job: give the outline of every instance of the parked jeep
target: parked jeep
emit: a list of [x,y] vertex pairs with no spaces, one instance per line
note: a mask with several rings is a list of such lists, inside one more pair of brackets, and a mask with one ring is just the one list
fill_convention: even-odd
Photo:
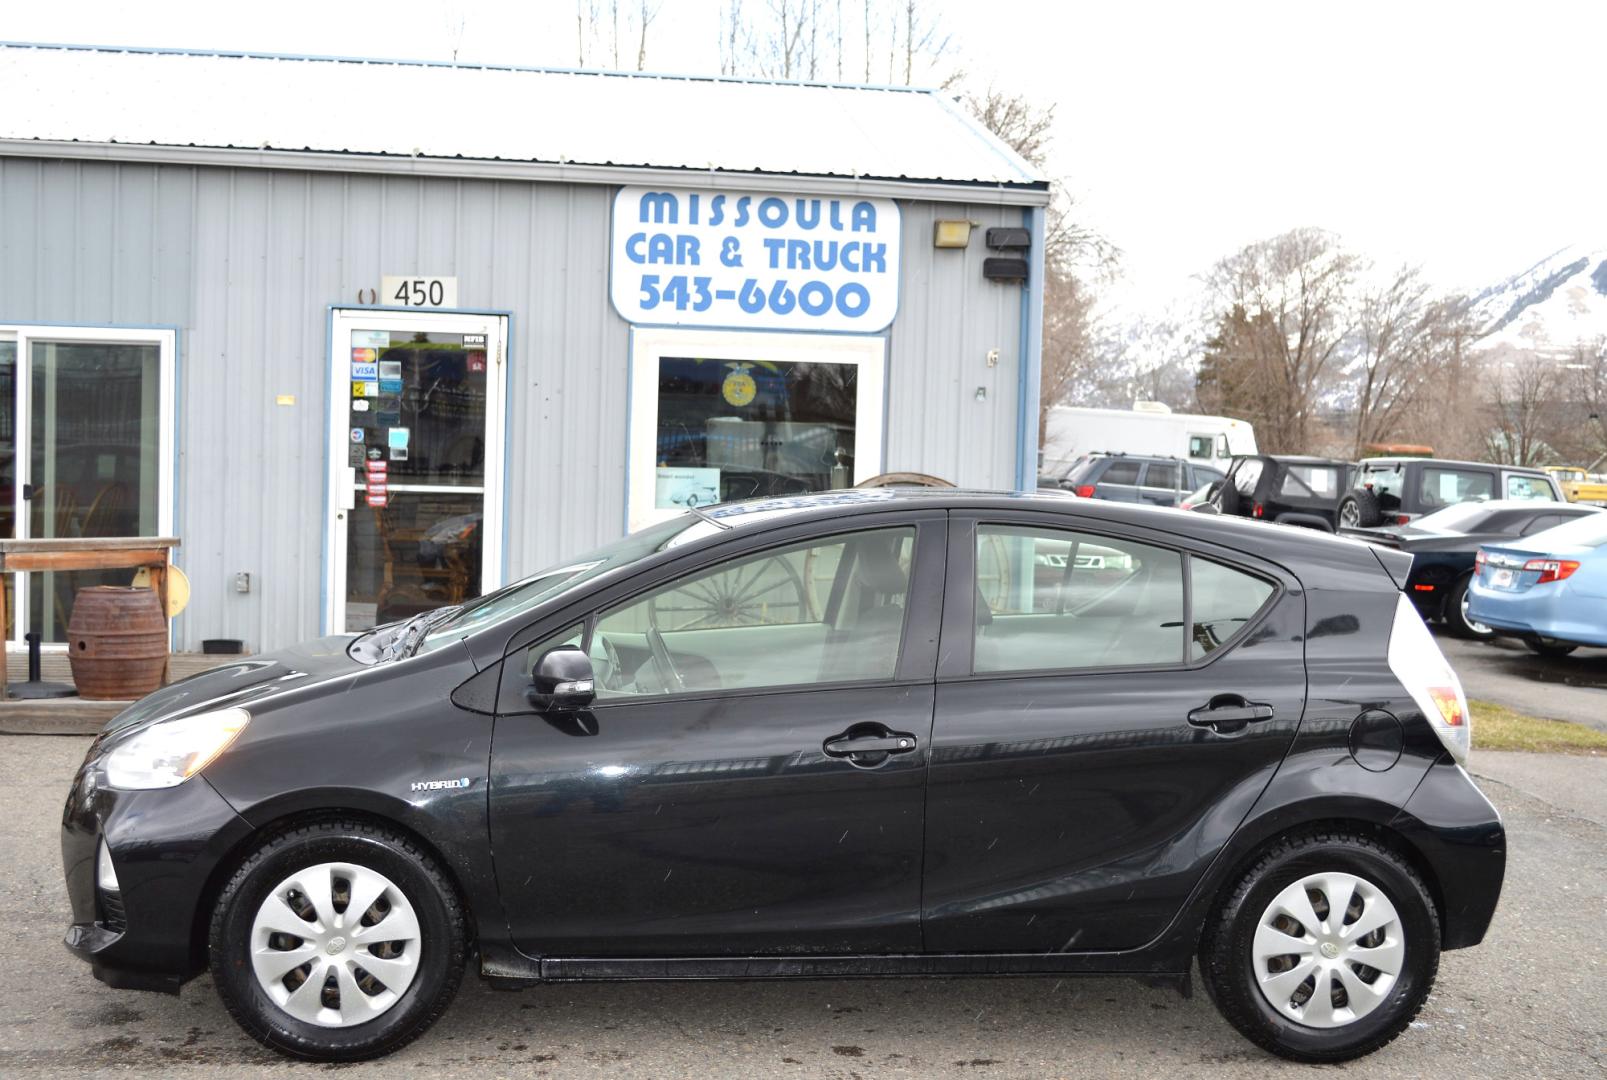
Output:
[[1370,528],[1382,525],[1404,525],[1418,517],[1459,503],[1510,500],[1566,501],[1555,478],[1540,468],[1427,458],[1371,458],[1360,463],[1352,489],[1345,494],[1339,505],[1339,522],[1347,528]]
[[1255,455],[1234,458],[1226,478],[1211,499],[1210,506],[1221,514],[1253,518],[1333,532],[1336,528],[1339,500],[1348,486],[1353,465],[1347,461],[1306,456],[1282,455]]

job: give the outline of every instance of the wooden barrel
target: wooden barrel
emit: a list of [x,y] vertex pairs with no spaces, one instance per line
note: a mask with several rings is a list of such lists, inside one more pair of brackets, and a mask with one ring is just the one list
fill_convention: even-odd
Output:
[[159,688],[168,654],[168,627],[159,601],[153,589],[116,586],[94,586],[78,590],[68,626],[68,653],[74,681],[82,698],[97,700],[135,700]]

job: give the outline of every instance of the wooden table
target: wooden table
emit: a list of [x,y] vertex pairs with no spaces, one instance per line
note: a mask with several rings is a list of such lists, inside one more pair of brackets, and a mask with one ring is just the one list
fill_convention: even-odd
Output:
[[[166,620],[168,570],[171,549],[180,546],[180,540],[172,537],[108,537],[102,538],[34,539],[0,539],[0,573],[19,571],[65,571],[148,568],[151,580]],[[0,644],[0,698],[6,694],[7,657],[5,648]],[[4,626],[6,611],[5,590],[0,582],[0,627]],[[164,664],[163,683],[167,682],[168,669]]]

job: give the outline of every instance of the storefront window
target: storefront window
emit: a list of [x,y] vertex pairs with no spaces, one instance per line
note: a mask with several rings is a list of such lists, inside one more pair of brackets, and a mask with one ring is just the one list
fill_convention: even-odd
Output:
[[792,494],[853,486],[858,371],[849,365],[664,356],[659,365],[657,459],[655,482],[655,509],[672,509],[743,498]]
[[650,328],[633,331],[629,508],[628,529],[635,530],[693,508],[719,502],[848,488],[882,471],[885,341],[880,337]]

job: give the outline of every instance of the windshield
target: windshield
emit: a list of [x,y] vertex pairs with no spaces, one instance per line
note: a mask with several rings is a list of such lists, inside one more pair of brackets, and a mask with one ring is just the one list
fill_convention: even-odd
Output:
[[1566,548],[1598,548],[1607,543],[1607,512],[1599,512],[1586,515],[1527,538],[1523,546],[1532,550],[1554,551]]
[[613,569],[633,563],[647,556],[674,546],[684,533],[706,523],[691,514],[686,514],[624,537],[564,564],[549,568],[524,578],[468,604],[454,616],[431,629],[417,650],[425,652],[511,617],[516,616],[584,582]]

